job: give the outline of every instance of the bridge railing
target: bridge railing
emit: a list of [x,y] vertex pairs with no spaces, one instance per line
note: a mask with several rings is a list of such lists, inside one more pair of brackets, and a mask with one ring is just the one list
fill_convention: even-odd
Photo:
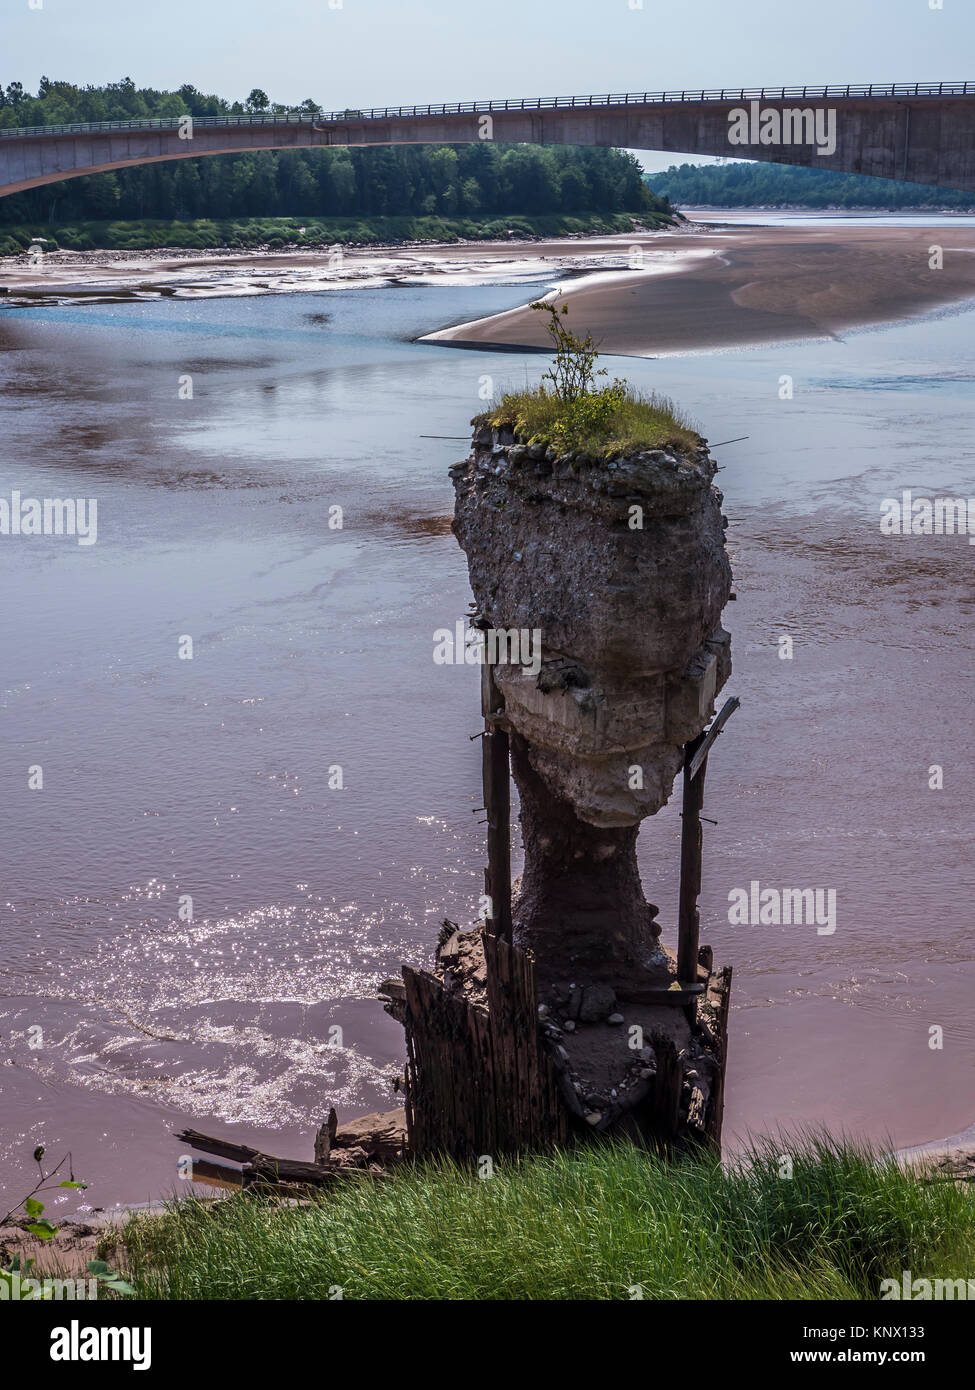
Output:
[[[353,124],[423,117],[597,107],[644,106],[671,103],[715,103],[794,100],[823,101],[856,98],[927,98],[975,96],[975,81],[884,85],[806,86],[671,91],[496,100],[336,111],[293,111],[192,117],[193,129],[248,126],[311,125],[345,126]],[[186,117],[158,117],[94,123],[73,123],[28,127],[0,127],[0,138],[42,137],[144,130],[177,130]]]

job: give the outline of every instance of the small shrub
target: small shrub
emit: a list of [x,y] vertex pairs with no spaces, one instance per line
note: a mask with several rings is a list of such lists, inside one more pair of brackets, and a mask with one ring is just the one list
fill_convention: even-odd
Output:
[[[595,380],[607,372],[594,366],[599,354],[591,334],[582,339],[571,331],[565,321],[569,305],[536,301],[529,307],[549,314],[547,329],[556,347],[555,361],[537,389],[506,395],[494,410],[479,418],[495,426],[510,428],[519,441],[608,459],[646,449],[668,447],[696,447],[701,439],[667,398],[632,393],[624,380],[617,378],[608,386],[597,389]],[[551,391],[544,386],[546,379],[552,383]]]

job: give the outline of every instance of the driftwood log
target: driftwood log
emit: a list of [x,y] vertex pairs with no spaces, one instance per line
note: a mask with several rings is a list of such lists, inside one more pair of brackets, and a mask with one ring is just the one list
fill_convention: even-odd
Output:
[[321,1188],[339,1178],[351,1175],[370,1177],[382,1176],[388,1167],[404,1158],[406,1141],[405,1112],[401,1110],[366,1115],[339,1128],[334,1108],[319,1131],[315,1141],[315,1160],[310,1162],[271,1155],[248,1145],[186,1129],[176,1136],[191,1148],[242,1165],[236,1168],[197,1159],[193,1161],[192,1180],[207,1185],[241,1189],[257,1189],[293,1195],[295,1191]]

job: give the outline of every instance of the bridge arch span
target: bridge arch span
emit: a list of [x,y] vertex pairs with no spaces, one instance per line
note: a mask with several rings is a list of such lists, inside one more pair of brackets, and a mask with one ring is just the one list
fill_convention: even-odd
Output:
[[[415,144],[468,143],[488,139],[500,144],[581,145],[720,156],[809,166],[975,192],[975,82],[876,86],[766,88],[523,99],[326,113],[294,113],[193,118],[190,126],[173,118],[0,130],[0,197],[73,177],[176,159],[264,150]],[[823,137],[831,121],[834,139],[810,138],[818,116]],[[732,143],[730,131],[745,135],[746,143]],[[804,138],[782,143],[787,132]]]

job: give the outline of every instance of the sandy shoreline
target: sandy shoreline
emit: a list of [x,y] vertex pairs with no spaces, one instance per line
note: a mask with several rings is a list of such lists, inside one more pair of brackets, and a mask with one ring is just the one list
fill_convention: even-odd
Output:
[[[644,356],[838,335],[850,328],[900,319],[975,297],[975,226],[807,225],[716,225],[697,222],[679,230],[521,242],[432,244],[299,252],[50,252],[37,267],[20,257],[0,264],[0,304],[10,307],[173,298],[186,299],[416,285],[467,285],[548,281],[544,294],[560,285],[571,302],[573,327],[591,332],[605,353]],[[527,302],[507,312],[433,331],[419,341],[447,346],[516,351],[548,348],[544,322],[528,308]],[[943,268],[932,269],[932,247],[942,246]]]
[[[631,236],[583,236],[534,241],[436,243],[302,251],[131,251],[51,252],[33,266],[25,256],[0,261],[0,307],[86,301],[101,302],[115,298],[199,298],[424,284],[443,285],[530,281],[551,272],[553,283],[570,274],[625,271],[632,246],[638,244],[649,265],[665,269],[684,263],[688,250],[669,245],[670,233],[635,233]],[[706,232],[682,233],[682,241],[700,242]]]
[[[678,274],[662,276],[653,269],[621,274],[611,282],[581,280],[566,287],[575,330],[591,332],[604,352],[640,356],[836,335],[855,327],[900,319],[975,296],[975,228],[864,226],[743,226],[710,230],[706,235],[707,254],[700,257],[701,240],[672,235],[669,247],[688,257]],[[465,347],[541,348],[547,345],[544,322],[526,306],[473,323],[455,326],[427,336],[424,340]],[[932,246],[943,245],[943,269],[931,269]]]

